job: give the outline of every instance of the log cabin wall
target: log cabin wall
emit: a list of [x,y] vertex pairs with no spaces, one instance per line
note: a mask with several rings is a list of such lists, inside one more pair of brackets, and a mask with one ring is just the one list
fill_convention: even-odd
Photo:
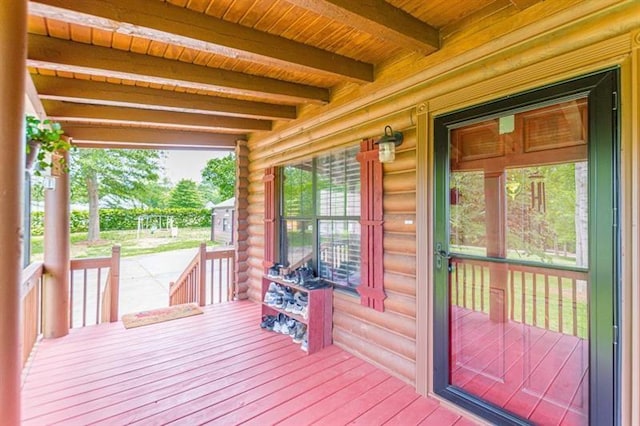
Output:
[[264,185],[262,180],[265,168],[311,157],[337,148],[355,145],[363,138],[380,136],[385,124],[404,132],[405,139],[395,162],[384,167],[384,257],[385,311],[381,313],[360,305],[357,297],[334,291],[334,342],[413,384],[423,393],[429,393],[431,313],[428,305],[432,289],[430,257],[432,219],[430,201],[433,138],[431,128],[433,116],[614,66],[620,67],[622,78],[622,175],[623,235],[622,312],[623,334],[627,343],[623,348],[622,423],[640,424],[640,410],[636,402],[640,399],[640,292],[637,285],[640,280],[640,232],[637,225],[640,221],[640,110],[639,104],[640,82],[640,1],[611,1],[587,2],[575,8],[567,2],[541,3],[511,17],[495,16],[470,28],[451,34],[437,53],[424,57],[409,55],[378,67],[375,82],[364,86],[348,84],[332,93],[332,102],[327,106],[309,106],[300,109],[298,121],[276,124],[273,132],[253,135],[249,140],[249,247],[248,254],[249,298],[259,301],[264,249]]

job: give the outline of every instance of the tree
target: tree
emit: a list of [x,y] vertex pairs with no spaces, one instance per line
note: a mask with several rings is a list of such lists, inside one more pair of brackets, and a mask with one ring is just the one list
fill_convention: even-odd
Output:
[[210,184],[214,189],[214,193],[217,188],[217,195],[215,199],[211,200],[216,204],[227,199],[231,198],[235,195],[236,163],[234,154],[231,153],[225,157],[210,159],[201,173],[204,184]]
[[203,208],[203,203],[196,184],[194,181],[186,179],[181,179],[173,189],[170,194],[169,203],[169,207],[176,208]]
[[159,159],[164,155],[162,151],[151,150],[81,149],[71,152],[70,165],[72,200],[77,201],[88,201],[89,207],[88,242],[94,242],[100,239],[99,199],[108,195],[117,200],[142,203],[142,194],[146,193],[151,185],[157,183],[159,178],[158,172],[162,170]]

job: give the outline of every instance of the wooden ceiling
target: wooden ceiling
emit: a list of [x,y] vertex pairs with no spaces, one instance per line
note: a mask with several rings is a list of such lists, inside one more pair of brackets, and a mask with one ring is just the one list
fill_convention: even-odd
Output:
[[32,0],[29,6],[28,68],[35,92],[48,116],[62,123],[66,133],[80,146],[98,146],[231,149],[237,140],[251,133],[271,131],[275,120],[296,120],[298,108],[306,104],[325,104],[331,102],[333,89],[348,84],[365,85],[375,80],[377,66],[402,55],[413,53],[428,55],[438,50],[451,34],[496,13],[514,13],[530,6],[538,0],[167,0]]

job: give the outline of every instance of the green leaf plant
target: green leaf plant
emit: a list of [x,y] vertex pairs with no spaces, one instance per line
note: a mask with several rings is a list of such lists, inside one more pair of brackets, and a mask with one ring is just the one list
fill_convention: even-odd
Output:
[[[52,158],[49,154],[71,150],[72,146],[68,141],[62,138],[63,131],[59,123],[46,119],[42,121],[33,116],[26,116],[26,166],[28,170],[35,165],[35,169],[34,174],[38,176],[46,169],[50,169],[54,166]],[[62,171],[68,172],[68,165],[64,163],[64,159],[59,159]]]

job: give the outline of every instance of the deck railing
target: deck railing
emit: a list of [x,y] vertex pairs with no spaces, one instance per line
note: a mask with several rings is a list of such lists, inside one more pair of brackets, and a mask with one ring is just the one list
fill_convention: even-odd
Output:
[[508,304],[508,318],[513,321],[583,338],[587,337],[587,284],[588,272],[548,268],[537,266],[503,264],[478,260],[452,258],[451,287],[451,304],[469,309],[489,313],[491,286],[491,270],[503,265],[507,271],[507,282],[503,287],[507,298],[502,302]]
[[120,246],[113,246],[111,257],[76,259],[70,260],[70,307],[69,324],[71,328],[106,322],[114,322],[118,320]]
[[206,244],[202,243],[197,253],[177,280],[170,283],[169,306],[185,303],[197,303],[201,306],[233,300],[235,296],[235,248],[222,248],[207,250]]
[[36,262],[31,264],[23,270],[22,277],[21,297],[22,311],[21,336],[22,334],[22,364],[24,366],[34,346],[42,332],[42,288],[44,268],[42,262]]

